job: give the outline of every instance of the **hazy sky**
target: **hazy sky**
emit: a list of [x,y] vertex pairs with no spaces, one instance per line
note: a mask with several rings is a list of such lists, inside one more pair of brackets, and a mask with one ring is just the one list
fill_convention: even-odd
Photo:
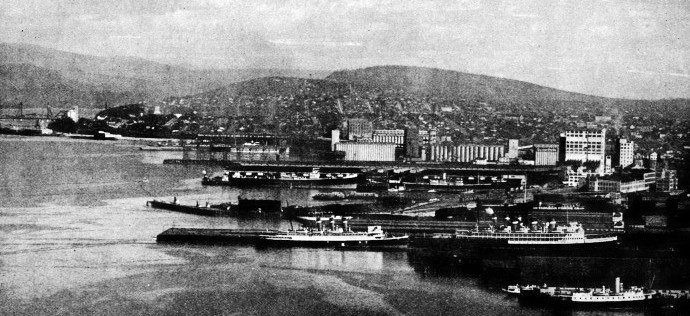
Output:
[[167,63],[209,68],[266,67],[297,68],[331,70],[393,64],[427,66],[512,78],[567,90],[604,96],[638,98],[690,97],[690,0],[614,1],[562,1],[554,0],[536,1],[514,0],[500,1],[462,0],[440,1],[294,1],[272,0],[224,1],[219,0],[151,1],[142,0],[90,1],[4,0],[0,4],[0,41],[30,43],[73,52],[106,56],[115,55],[135,56]]

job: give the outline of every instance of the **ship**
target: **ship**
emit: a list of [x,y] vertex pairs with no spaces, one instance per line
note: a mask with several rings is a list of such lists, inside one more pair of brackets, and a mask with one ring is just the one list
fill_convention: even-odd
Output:
[[557,226],[555,221],[544,223],[532,222],[531,227],[525,227],[516,219],[508,226],[497,226],[491,225],[485,229],[480,229],[477,224],[473,229],[456,230],[454,233],[436,234],[430,237],[416,237],[411,240],[410,246],[414,248],[427,249],[448,255],[460,261],[464,264],[477,264],[500,267],[516,267],[521,256],[588,256],[593,254],[612,251],[618,248],[618,236],[609,234],[586,234],[584,227],[577,223],[572,222],[564,226]]
[[222,176],[218,176],[212,177],[205,174],[202,180],[202,185],[222,185],[242,187],[263,186],[298,187],[350,186],[354,187],[356,183],[362,181],[361,173],[353,172],[327,172],[323,171],[319,168],[313,168],[309,171],[271,170],[225,170]]
[[512,286],[508,288],[507,292],[517,295],[521,302],[531,304],[560,305],[569,305],[581,307],[634,307],[648,305],[655,302],[654,296],[656,292],[635,286],[624,288],[619,278],[615,278],[615,287],[611,288],[604,286],[597,288],[562,287],[536,286],[528,286],[524,287]]
[[[586,235],[583,227],[576,222],[571,222],[566,226],[556,226],[555,221],[539,226],[539,222],[533,222],[531,227],[527,227],[518,221],[514,221],[512,226],[507,226],[496,228],[491,226],[484,230],[477,229],[457,232],[449,237],[454,239],[463,240],[480,243],[493,243],[507,245],[542,245],[546,246],[557,245],[591,244],[604,243],[609,243],[617,241],[617,236],[607,235]],[[446,236],[438,236],[442,238]]]
[[259,236],[258,245],[266,247],[316,247],[353,248],[403,247],[407,245],[408,236],[391,236],[386,234],[382,231],[381,226],[369,226],[366,232],[355,232],[349,229],[347,220],[343,220],[342,228],[335,229],[334,225],[330,230],[322,228],[319,221],[317,229],[302,229],[284,231],[276,234],[263,235]]

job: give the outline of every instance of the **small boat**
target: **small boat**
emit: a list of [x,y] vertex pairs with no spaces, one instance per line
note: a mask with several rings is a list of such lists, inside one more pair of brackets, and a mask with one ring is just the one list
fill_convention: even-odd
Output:
[[539,287],[535,286],[537,285],[533,285],[521,286],[517,284],[515,285],[510,285],[505,288],[502,289],[502,291],[507,293],[511,295],[519,295],[524,291],[531,291]]

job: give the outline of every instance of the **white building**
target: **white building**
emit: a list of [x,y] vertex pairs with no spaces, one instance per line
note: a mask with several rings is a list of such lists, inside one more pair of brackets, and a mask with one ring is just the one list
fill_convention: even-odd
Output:
[[359,142],[340,142],[335,144],[335,150],[345,152],[345,161],[395,161],[395,150],[398,144],[392,143]]
[[634,142],[630,141],[626,139],[619,139],[619,146],[618,150],[619,156],[619,165],[622,167],[626,167],[634,163]]
[[602,129],[601,131],[593,130],[571,131],[567,131],[561,135],[561,150],[564,157],[563,161],[568,161],[572,160],[584,162],[589,161],[599,161],[600,163],[598,171],[599,174],[603,174],[605,166],[605,151],[606,129]]

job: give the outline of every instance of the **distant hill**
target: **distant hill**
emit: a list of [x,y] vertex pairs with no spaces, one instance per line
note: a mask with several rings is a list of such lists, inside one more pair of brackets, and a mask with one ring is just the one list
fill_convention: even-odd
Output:
[[[3,104],[23,102],[40,108],[46,103],[61,104],[70,100],[52,98],[65,95],[82,96],[71,100],[76,105],[91,107],[102,107],[105,102],[114,105],[145,101],[154,102],[171,95],[184,95],[198,93],[227,85],[233,82],[268,76],[298,76],[318,78],[325,76],[327,72],[273,69],[248,69],[198,70],[168,65],[131,57],[102,57],[64,52],[33,45],[0,43],[0,65],[5,66],[5,72],[0,73],[1,90],[0,100]],[[22,82],[39,82],[43,83],[33,87],[32,94],[41,94],[44,96],[31,96],[20,94],[15,85]],[[65,92],[46,90],[51,86],[46,80],[58,80],[51,87],[71,87]],[[41,79],[34,76],[40,73],[50,73],[48,77]],[[22,67],[17,65],[28,65],[33,67]],[[42,104],[30,104],[35,102]]]
[[409,93],[434,95],[450,99],[461,99],[491,101],[509,100],[515,102],[554,101],[583,102],[603,102],[605,98],[570,92],[560,90],[520,81],[482,75],[471,74],[455,71],[421,67],[399,66],[379,66],[362,69],[337,71],[326,77],[326,79],[340,82],[353,83],[373,89],[388,89],[403,90]]
[[[428,98],[442,104],[470,104],[487,103],[497,111],[512,113],[547,113],[551,111],[576,115],[582,114],[593,115],[637,113],[648,113],[654,115],[670,115],[678,117],[690,117],[690,100],[683,99],[665,100],[631,100],[600,97],[565,91],[520,81],[432,68],[404,66],[379,66],[361,69],[337,71],[329,75],[324,79],[304,79],[280,77],[259,78],[235,83],[201,93],[186,96],[191,100],[204,100],[210,104],[223,106],[229,98],[237,96],[298,95],[308,94],[314,97],[322,94],[328,98],[340,98],[351,93],[356,94],[369,94],[370,102],[380,100],[376,95],[386,95],[392,103],[413,96],[421,100]],[[352,106],[351,103],[343,101],[343,107]]]
[[3,107],[11,106],[21,103],[26,107],[37,107],[68,108],[74,105],[81,106],[88,106],[94,104],[102,105],[106,103],[112,104],[115,100],[123,102],[137,102],[148,97],[143,93],[125,91],[112,91],[66,78],[57,71],[26,64],[0,64],[0,95]]

